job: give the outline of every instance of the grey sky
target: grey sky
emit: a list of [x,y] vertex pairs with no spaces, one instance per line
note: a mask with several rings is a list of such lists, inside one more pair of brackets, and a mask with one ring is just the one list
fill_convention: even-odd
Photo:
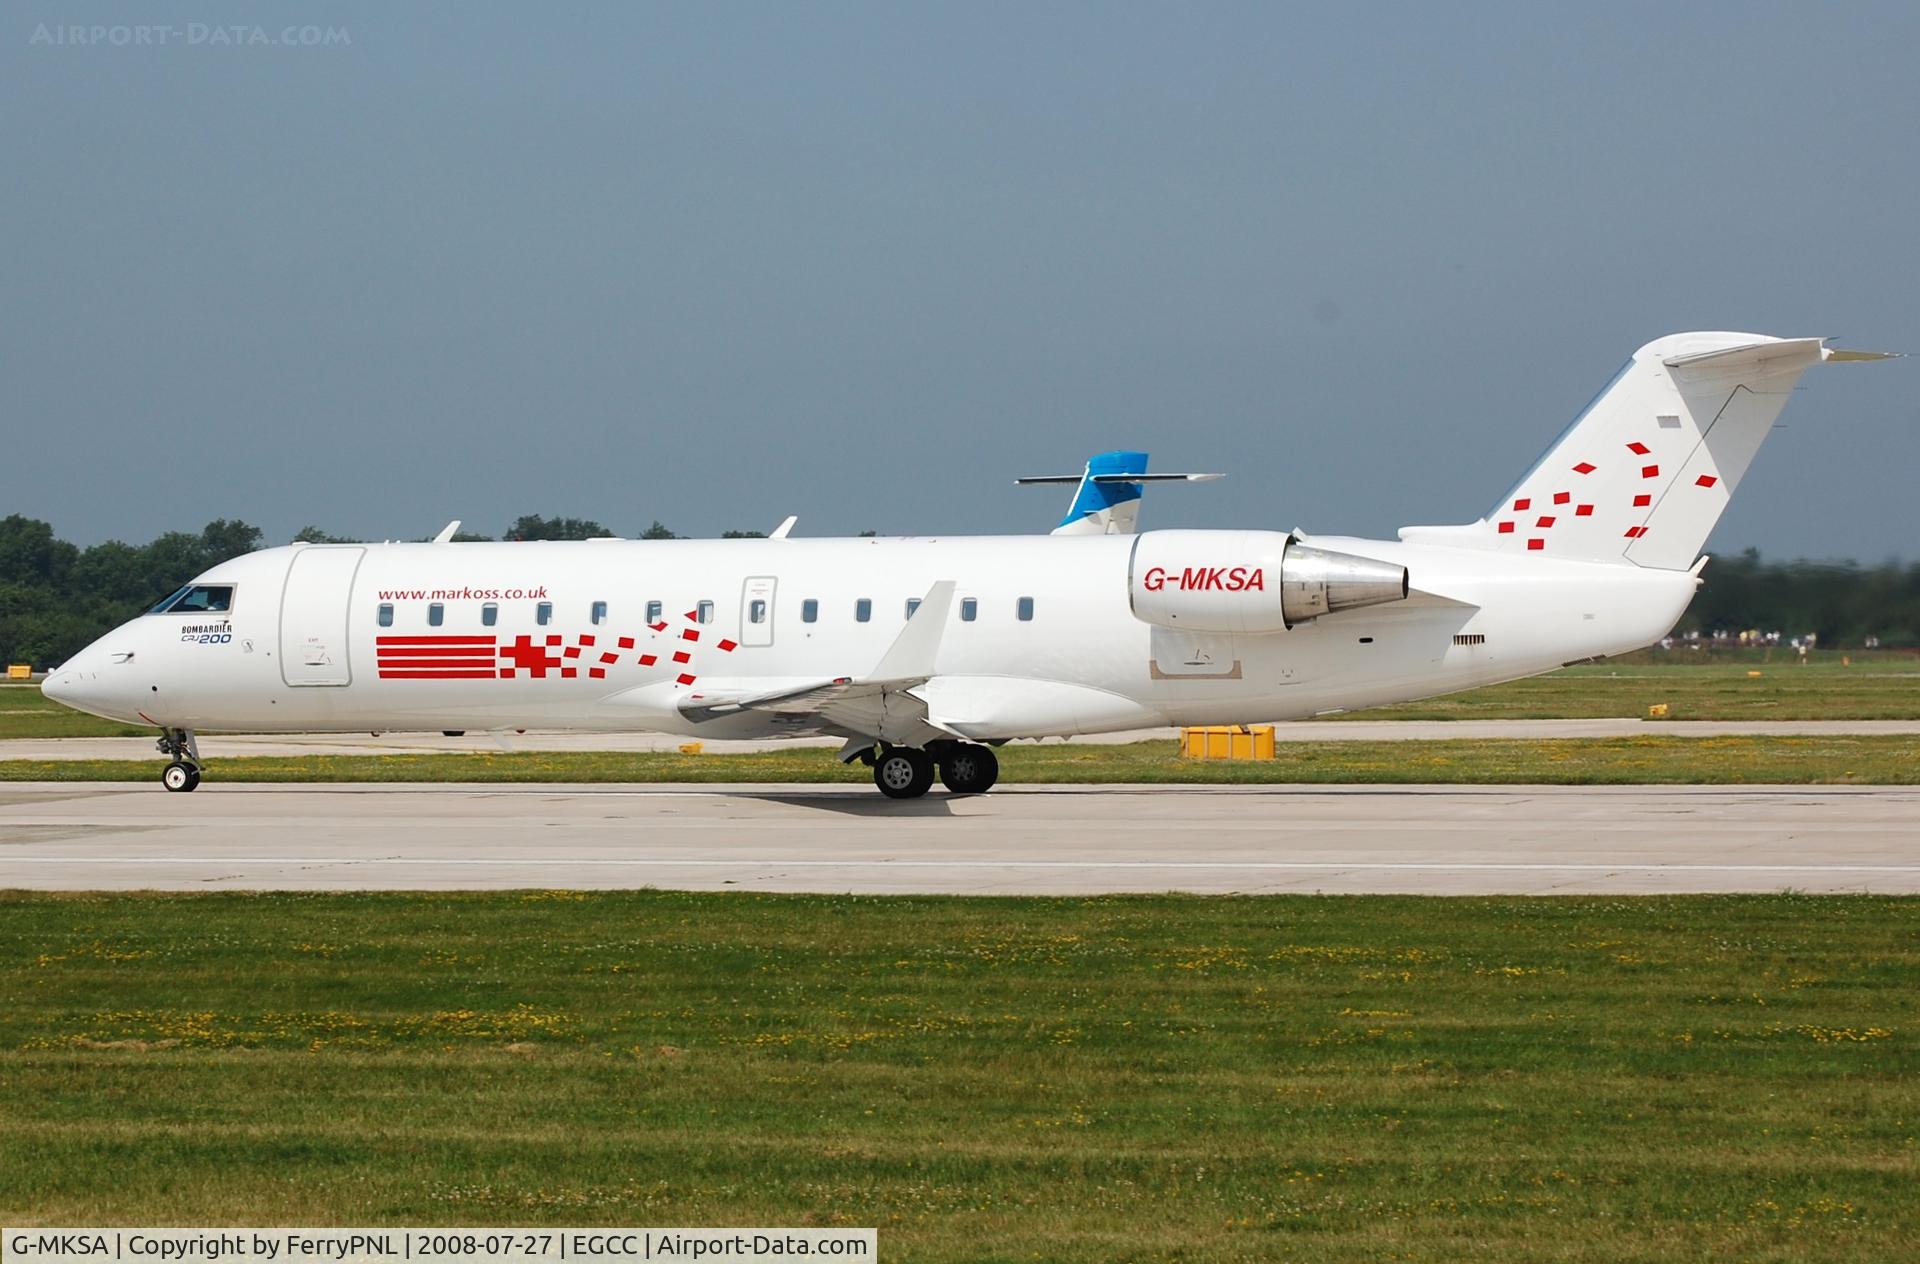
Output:
[[[689,535],[801,517],[801,534],[1009,531],[1050,528],[1065,492],[1016,490],[1014,475],[1068,471],[1101,447],[1145,446],[1159,468],[1228,470],[1225,482],[1149,492],[1144,523],[1388,534],[1401,523],[1468,521],[1488,506],[1639,343],[1684,328],[1841,335],[1851,346],[1918,352],[1920,6],[1211,5],[613,5],[510,12],[461,4],[236,6],[147,0],[137,5],[12,6],[0,27],[0,370],[5,383],[0,509],[44,518],[81,543],[242,516],[280,542],[305,523],[374,536],[422,536],[455,516],[491,534],[523,511],[590,516],[631,534],[656,517]],[[1920,513],[1920,360],[1811,371],[1712,542],[1810,557],[1911,555]],[[38,28],[122,22],[171,25],[166,47],[35,43]],[[343,27],[346,47],[217,46],[196,27]]]

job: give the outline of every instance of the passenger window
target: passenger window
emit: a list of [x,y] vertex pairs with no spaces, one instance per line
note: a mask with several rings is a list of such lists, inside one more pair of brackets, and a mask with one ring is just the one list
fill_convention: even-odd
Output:
[[603,600],[593,602],[591,608],[591,622],[596,625],[604,623],[608,613],[608,603]]
[[963,598],[960,604],[960,616],[963,621],[971,622],[976,620],[977,616],[978,602],[974,597]]
[[1032,621],[1034,617],[1034,598],[1030,596],[1023,596],[1018,599],[1017,608],[1017,616],[1020,621]]
[[802,602],[802,620],[806,623],[814,623],[818,621],[819,602],[815,599],[807,599]]
[[712,621],[714,613],[714,603],[710,600],[702,600],[697,603],[696,611],[698,624],[706,624]]
[[905,619],[911,619],[921,604],[921,598],[908,598],[905,603]]
[[650,624],[660,622],[663,610],[663,603],[658,600],[653,600],[646,603],[645,612],[645,621]]
[[483,626],[491,627],[497,625],[498,611],[498,605],[490,602],[482,605],[481,620]]
[[750,603],[749,612],[749,622],[759,624],[766,622],[767,604],[764,600],[756,599]]
[[865,623],[871,620],[872,602],[867,598],[861,598],[856,601],[855,617],[857,622]]
[[428,625],[435,627],[443,626],[444,618],[444,606],[440,603],[430,603],[428,609]]
[[541,626],[547,626],[551,620],[553,607],[551,602],[539,602],[536,607],[536,623]]
[[189,585],[179,590],[154,607],[151,613],[213,613],[226,612],[231,609],[233,589],[232,585]]
[[380,627],[392,627],[394,620],[394,606],[390,603],[380,603],[378,608],[377,620]]

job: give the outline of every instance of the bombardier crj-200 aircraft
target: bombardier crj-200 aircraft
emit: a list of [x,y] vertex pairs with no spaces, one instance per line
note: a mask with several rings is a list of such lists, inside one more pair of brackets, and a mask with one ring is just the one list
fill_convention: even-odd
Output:
[[45,681],[47,696],[95,714],[159,728],[168,789],[193,790],[200,777],[194,730],[357,731],[488,729],[648,730],[711,738],[836,735],[893,798],[924,795],[937,776],[952,792],[985,792],[997,778],[995,746],[1016,738],[1305,717],[1481,686],[1647,645],[1667,633],[1688,605],[1704,562],[1698,554],[1804,369],[1820,362],[1884,357],[1829,349],[1824,340],[1694,331],[1643,346],[1536,464],[1477,522],[1403,528],[1394,542],[1255,530],[1084,530],[1029,537],[790,539],[731,540],[447,543],[281,547],[225,562],[83,651]]

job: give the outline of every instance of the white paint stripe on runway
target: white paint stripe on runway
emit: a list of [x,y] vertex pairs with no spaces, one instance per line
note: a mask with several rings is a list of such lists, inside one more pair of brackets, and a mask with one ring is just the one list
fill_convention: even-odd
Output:
[[760,868],[843,868],[847,867],[1050,870],[1163,869],[1223,870],[1506,871],[1580,872],[1839,873],[1920,874],[1920,865],[1825,865],[1465,862],[1104,861],[1044,861],[837,859],[699,859],[543,857],[535,858],[433,857],[214,857],[60,856],[12,854],[0,858],[0,871],[12,864],[173,865],[217,864],[310,865],[420,865],[482,867],[550,867],[557,864],[605,867]]

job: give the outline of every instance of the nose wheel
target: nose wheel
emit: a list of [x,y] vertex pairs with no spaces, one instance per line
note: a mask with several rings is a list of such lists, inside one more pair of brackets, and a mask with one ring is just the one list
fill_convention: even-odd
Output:
[[169,792],[192,792],[201,782],[201,773],[197,748],[192,731],[180,729],[167,729],[156,744],[158,749],[170,759],[162,774],[161,781]]

